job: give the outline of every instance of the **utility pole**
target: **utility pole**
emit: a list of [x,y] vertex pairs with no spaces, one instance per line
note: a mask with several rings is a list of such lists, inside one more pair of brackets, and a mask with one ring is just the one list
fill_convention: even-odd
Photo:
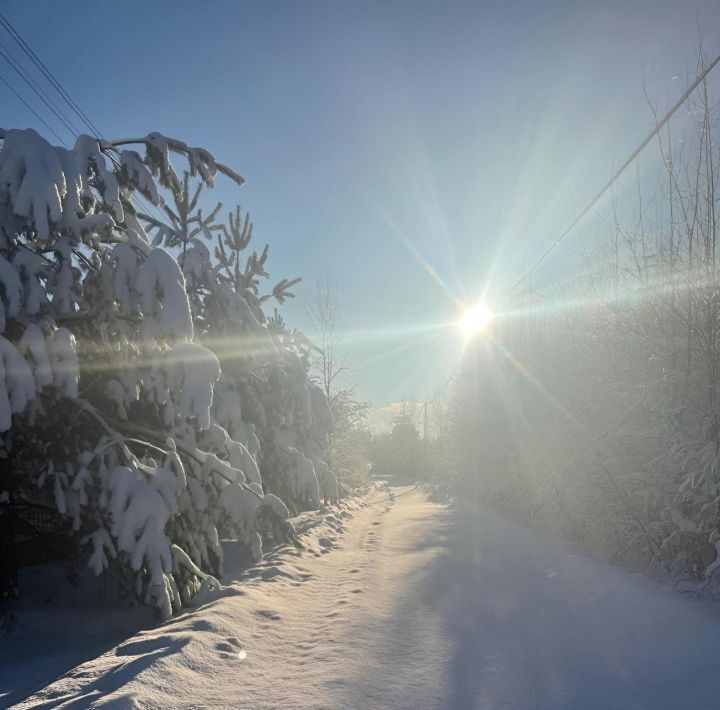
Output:
[[423,435],[424,451],[424,464],[426,480],[429,479],[428,443],[428,423],[427,416],[428,404],[427,399],[424,403],[424,425],[423,427],[424,431]]

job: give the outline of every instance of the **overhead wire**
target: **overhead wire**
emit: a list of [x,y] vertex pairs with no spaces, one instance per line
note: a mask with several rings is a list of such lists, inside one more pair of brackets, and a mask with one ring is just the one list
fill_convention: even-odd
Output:
[[14,58],[4,46],[0,42],[0,57],[4,58],[5,60],[31,89],[74,137],[81,132],[77,128],[57,106],[37,83]]
[[4,15],[0,12],[0,23],[20,48],[67,103],[80,119],[96,136],[101,137],[101,133],[87,115],[72,98],[59,81],[46,65],[37,55]]
[[67,143],[52,127],[25,99],[6,77],[0,74],[0,81],[7,86],[7,87],[21,102],[67,149],[69,147]]
[[634,161],[642,151],[667,123],[720,61],[720,55],[718,55],[696,78],[681,97],[676,102],[648,135],[612,175],[593,198],[571,223],[554,241],[543,253],[530,269],[525,272],[514,284],[507,294],[509,296],[527,279],[532,275],[547,258],[563,241],[600,200],[614,183]]
[[[15,42],[82,122],[97,139],[108,142],[97,126],[73,98],[57,78],[5,16],[0,13],[0,26],[4,28]],[[37,84],[31,76],[29,80],[23,77],[33,90],[56,116],[76,137],[83,132],[58,108],[53,109],[54,103]],[[165,216],[154,204],[150,203],[140,194],[136,192],[131,199],[137,210],[142,210],[155,213],[160,220],[165,221]],[[49,126],[9,84],[6,80],[8,86],[44,125],[67,147],[65,141]],[[14,66],[12,61],[0,49],[0,53],[4,56],[10,65],[22,76],[21,72]],[[40,95],[45,94],[47,101]],[[6,47],[5,53],[10,54]],[[68,120],[63,120],[63,115]]]
[[[720,61],[720,54],[701,71],[692,83],[654,128],[611,176],[586,206],[543,253],[540,257],[513,285],[507,293],[508,297],[533,274],[602,198],[614,183],[634,161],[677,111],[688,99],[699,85],[706,79],[709,74]],[[425,401],[425,406],[432,404],[439,399],[456,376],[460,366],[458,365],[434,397]]]

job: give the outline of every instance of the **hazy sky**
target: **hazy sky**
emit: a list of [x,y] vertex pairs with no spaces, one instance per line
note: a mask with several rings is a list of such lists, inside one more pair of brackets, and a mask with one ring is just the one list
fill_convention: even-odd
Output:
[[[716,0],[583,2],[317,1],[133,2],[34,2],[6,0],[1,9],[108,138],[143,134],[156,130],[207,148],[248,178],[241,190],[223,186],[219,195],[227,204],[238,200],[254,216],[256,240],[271,243],[270,271],[273,278],[304,276],[297,302],[282,309],[291,326],[307,327],[302,303],[317,280],[329,277],[342,294],[344,325],[360,394],[378,403],[431,397],[456,365],[463,341],[450,324],[458,318],[458,303],[478,299],[488,283],[495,300],[561,230],[653,124],[642,90],[643,75],[649,76],[649,92],[662,108],[681,94],[696,67],[698,37],[703,38],[708,55],[720,51],[720,6]],[[0,83],[0,127],[43,127]],[[0,58],[0,75],[18,81]],[[0,29],[1,45],[17,49]]]

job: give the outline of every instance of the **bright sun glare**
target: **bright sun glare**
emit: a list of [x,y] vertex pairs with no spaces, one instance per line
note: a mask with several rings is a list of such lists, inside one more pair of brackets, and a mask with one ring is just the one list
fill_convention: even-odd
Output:
[[486,303],[480,302],[466,308],[459,323],[459,326],[466,338],[472,337],[485,329],[492,318],[492,313]]

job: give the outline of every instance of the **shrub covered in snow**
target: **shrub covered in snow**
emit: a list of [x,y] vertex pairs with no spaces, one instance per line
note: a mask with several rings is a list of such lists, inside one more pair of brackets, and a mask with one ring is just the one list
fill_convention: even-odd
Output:
[[628,197],[613,201],[607,219],[582,249],[583,259],[564,280],[544,271],[519,285],[500,319],[466,351],[453,396],[454,432],[453,445],[461,489],[511,513],[548,526],[577,541],[631,561],[663,566],[686,589],[720,599],[720,303],[716,212],[720,150],[716,105],[704,90],[692,100],[695,120],[670,140],[658,142],[663,173],[632,188],[638,203],[622,206]]
[[[50,504],[70,520],[82,554],[96,575],[110,572],[137,596],[167,615],[188,602],[203,584],[214,585],[223,568],[219,535],[232,535],[248,545],[256,558],[261,557],[263,536],[275,540],[292,535],[288,508],[310,507],[336,495],[333,475],[323,463],[327,408],[308,378],[307,345],[300,334],[288,331],[279,317],[267,318],[263,310],[270,298],[281,304],[296,281],[280,281],[267,295],[260,294],[269,249],[243,257],[253,235],[249,218],[238,210],[219,222],[220,205],[204,217],[200,204],[202,188],[211,188],[219,172],[240,185],[244,180],[205,151],[155,133],[137,140],[109,142],[82,135],[71,150],[52,146],[33,130],[0,130],[0,452],[6,498]],[[179,178],[170,156],[176,156],[188,166]]]

